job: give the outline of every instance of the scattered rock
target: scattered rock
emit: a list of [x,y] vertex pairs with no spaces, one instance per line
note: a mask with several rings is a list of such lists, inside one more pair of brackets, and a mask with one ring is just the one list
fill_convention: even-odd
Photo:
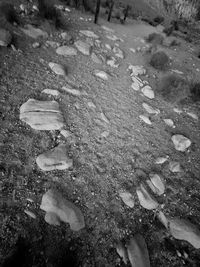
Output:
[[94,62],[98,64],[102,64],[102,60],[93,52],[92,51],[91,57],[93,61]]
[[134,196],[130,193],[126,191],[121,191],[120,193],[119,191],[119,196],[120,196],[122,200],[128,207],[133,208],[135,204]]
[[160,110],[152,108],[151,106],[146,103],[143,103],[142,105],[145,110],[150,114],[156,114],[156,115],[160,113]]
[[30,125],[33,129],[40,130],[57,130],[61,129],[64,125],[63,117],[59,109],[59,104],[55,101],[39,101],[34,99],[30,99],[20,107],[20,119]]
[[176,150],[179,151],[184,152],[191,144],[191,143],[190,139],[189,139],[182,135],[178,134],[174,135],[173,135],[171,139],[174,145]]
[[151,125],[152,123],[148,117],[144,115],[140,115],[139,118],[146,123],[146,124]]
[[118,254],[122,259],[125,264],[127,264],[128,260],[128,256],[127,251],[125,247],[122,243],[123,242],[118,242],[116,246],[116,250]]
[[61,93],[57,90],[49,89],[45,89],[41,92],[47,94],[54,96],[59,96],[60,94]]
[[174,123],[172,119],[163,119],[166,125],[168,125],[170,127],[175,128],[175,127]]
[[145,96],[150,99],[154,99],[155,97],[154,91],[152,89],[149,85],[145,85],[147,86],[144,86],[141,90],[144,96]]
[[97,39],[100,37],[93,32],[94,31],[84,30],[80,30],[79,32],[84,35],[90,38],[93,38]]
[[108,81],[108,74],[106,72],[98,70],[95,70],[94,74],[96,75],[94,76],[101,78],[101,79],[106,81],[107,79]]
[[131,72],[131,76],[145,75],[146,73],[146,69],[142,66],[134,65],[136,66],[132,65],[129,65],[128,70],[132,71]]
[[115,53],[116,57],[118,57],[122,59],[124,58],[124,54],[122,50],[119,48],[115,46],[114,45],[113,52]]
[[45,44],[46,44],[47,47],[49,47],[49,46],[55,49],[59,47],[60,45],[58,42],[52,41],[47,40]]
[[141,206],[148,210],[157,209],[159,205],[157,201],[152,197],[154,196],[151,196],[143,184],[140,184],[140,187],[137,188],[136,192]]
[[149,175],[150,179],[150,183],[148,182],[149,187],[151,188],[154,193],[160,196],[160,195],[164,194],[165,190],[165,185],[162,178],[157,174],[151,174]]
[[169,223],[169,228],[170,232],[175,239],[182,240],[189,242],[191,245],[197,249],[199,249],[200,247],[200,232],[198,228],[187,220],[176,218],[171,218],[173,219],[168,219]]
[[72,167],[73,163],[72,159],[71,159],[67,156],[67,152],[66,147],[64,144],[61,144],[56,147],[40,155],[36,158],[36,162],[40,169],[44,170],[43,171],[62,170]]
[[55,63],[51,62],[50,61],[49,66],[52,70],[52,71],[58,75],[66,76],[67,75],[67,71],[65,67],[62,65]]
[[173,161],[169,162],[169,170],[174,173],[182,172],[181,171],[181,166],[179,162],[178,162]]
[[0,28],[0,46],[4,46],[6,47],[10,44],[12,40],[12,36],[9,31]]
[[119,66],[119,64],[116,64],[116,59],[113,57],[112,57],[108,59],[106,63],[108,63],[106,64],[114,68],[118,68]]
[[184,74],[182,71],[176,70],[170,70],[173,72],[181,75]]
[[110,122],[109,121],[103,112],[100,113],[100,118],[105,122],[109,124]]
[[119,39],[116,35],[112,34],[112,35],[107,34],[106,37],[106,38],[110,40],[115,41],[119,40]]
[[150,267],[150,264],[149,255],[146,243],[144,239],[140,234],[136,234],[133,238],[132,237],[127,245],[128,257],[130,261],[132,267]]
[[[78,231],[85,227],[85,224],[83,215],[80,209],[71,202],[67,200],[63,197],[61,193],[54,189],[55,190],[51,189],[44,194],[42,198],[42,202],[40,208],[46,212],[45,220],[46,219],[51,217],[51,221],[49,220],[48,219],[48,223],[58,225],[60,220],[66,223],[69,223],[70,225],[71,230],[76,231]],[[54,219],[53,221],[52,219],[53,217]]]
[[89,56],[91,52],[91,45],[87,43],[80,40],[79,40],[74,43],[76,47],[82,54],[87,55]]
[[48,37],[48,33],[38,28],[36,28],[29,24],[28,24],[24,26],[26,27],[25,28],[21,28],[22,31],[28,36],[32,38],[36,39],[40,37],[46,38]]
[[95,109],[96,107],[96,106],[93,102],[89,102],[87,103],[88,107]]
[[60,55],[67,56],[76,56],[77,54],[77,50],[75,48],[67,46],[62,46],[58,48],[57,47],[56,53]]

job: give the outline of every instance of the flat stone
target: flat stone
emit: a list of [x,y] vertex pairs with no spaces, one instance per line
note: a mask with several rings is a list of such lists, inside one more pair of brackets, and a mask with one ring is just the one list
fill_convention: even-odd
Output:
[[150,264],[149,255],[146,243],[144,239],[140,234],[136,234],[135,236],[131,238],[127,245],[127,247],[128,257],[132,267],[150,267]]
[[114,46],[113,51],[114,52],[116,57],[120,57],[118,58],[124,59],[124,54],[122,50],[118,47]]
[[69,223],[71,230],[76,231],[78,231],[85,227],[85,224],[83,215],[80,209],[75,205],[71,202],[64,198],[62,194],[58,191],[54,189],[50,189],[44,194],[42,198],[42,202],[40,208],[46,212],[46,219],[49,223],[54,225],[58,225],[60,221],[64,222],[65,223]]
[[109,121],[103,112],[100,113],[100,117],[105,123],[109,124],[110,122]]
[[60,94],[61,93],[57,90],[51,89],[45,89],[41,92],[47,94],[54,96],[59,96]]
[[122,259],[125,264],[129,263],[128,262],[128,256],[127,251],[125,247],[122,243],[123,242],[118,242],[116,246],[116,250],[118,254]]
[[64,32],[60,34],[61,38],[68,42],[69,42],[73,39],[71,35],[69,33],[65,32]]
[[46,38],[48,37],[48,33],[38,28],[36,28],[29,24],[28,24],[24,26],[26,27],[25,28],[21,28],[22,31],[28,36],[32,38],[36,39],[41,37]]
[[122,200],[128,207],[133,208],[135,204],[134,196],[130,193],[126,191],[121,191],[120,193],[119,191],[119,196],[120,196]]
[[119,39],[116,35],[112,34],[113,35],[108,34],[107,33],[106,38],[110,40],[115,41],[119,40]]
[[152,89],[149,85],[145,85],[147,86],[144,86],[141,90],[144,96],[145,96],[150,99],[154,99],[155,97],[154,91]]
[[174,123],[172,119],[163,119],[166,125],[168,125],[170,127],[175,128],[175,127]]
[[156,109],[155,109],[148,104],[147,103],[143,103],[142,105],[145,110],[150,114],[156,114],[156,115],[160,113],[160,110]]
[[151,174],[149,175],[150,179],[149,182],[147,182],[149,186],[155,194],[159,195],[159,196],[163,194],[164,194],[165,190],[165,184],[163,178],[162,178],[157,174]]
[[139,115],[139,118],[144,122],[149,125],[153,124],[152,123],[148,117],[144,115]]
[[167,156],[165,157],[158,157],[155,161],[156,164],[161,164],[165,163],[168,159],[170,157]]
[[128,70],[131,71],[131,76],[133,76],[146,75],[146,68],[145,70],[144,66],[134,65],[129,65]]
[[110,132],[106,131],[105,131],[101,133],[101,137],[106,138],[109,136]]
[[89,108],[91,108],[95,109],[96,107],[96,105],[92,102],[88,102],[87,104]]
[[115,33],[114,32],[114,30],[106,26],[102,25],[101,28],[107,32]]
[[187,114],[187,115],[196,120],[198,120],[198,116],[194,113],[190,112],[186,112]]
[[93,61],[94,62],[98,64],[102,64],[102,60],[93,52],[92,51],[91,57]]
[[94,31],[84,30],[80,30],[79,32],[84,35],[90,38],[98,39],[100,37],[93,32]]
[[51,62],[50,61],[49,66],[52,70],[52,71],[58,75],[66,76],[67,75],[67,71],[65,67],[62,65],[55,63]]
[[81,96],[82,95],[81,91],[78,91],[80,90],[70,88],[63,86],[62,89],[63,90],[69,94],[76,96]]
[[181,166],[179,162],[172,161],[170,162],[169,163],[169,170],[174,173],[178,173],[182,171],[181,168]]
[[10,44],[12,40],[12,36],[9,31],[8,31],[4,29],[0,28],[0,46],[4,46],[6,47]]
[[174,135],[173,135],[171,139],[174,145],[176,150],[179,151],[183,152],[187,150],[186,149],[191,145],[191,143],[190,139],[189,139],[182,135],[178,134]]
[[178,108],[173,108],[173,111],[179,114],[181,114],[183,111]]
[[145,208],[146,209],[150,210],[157,209],[159,205],[157,201],[155,200],[153,196],[152,197],[148,191],[147,191],[146,187],[142,184],[140,184],[140,185],[136,190],[137,195],[141,206]]
[[134,91],[139,91],[141,87],[145,86],[144,85],[142,81],[139,77],[135,76],[133,76],[131,77],[132,81],[132,86],[131,84],[132,89],[136,90]]
[[41,169],[44,171],[60,170],[64,170],[69,168],[72,167],[73,163],[72,159],[71,159],[67,156],[67,152],[66,147],[64,144],[61,144],[56,147],[40,155],[36,158],[36,162],[40,169]]
[[61,46],[57,48],[56,51],[57,54],[65,56],[76,56],[77,54],[77,50],[75,48],[67,46]]
[[76,47],[82,54],[87,55],[89,56],[91,52],[91,45],[87,43],[80,40],[76,41],[74,44]]
[[30,125],[33,129],[40,130],[57,130],[61,129],[64,125],[64,122],[63,117],[59,109],[59,104],[55,101],[39,101],[34,99],[30,99],[20,107],[20,119]]
[[106,72],[98,70],[94,70],[96,71],[94,73],[96,77],[101,78],[101,79],[106,81],[107,79],[108,81],[108,74]]

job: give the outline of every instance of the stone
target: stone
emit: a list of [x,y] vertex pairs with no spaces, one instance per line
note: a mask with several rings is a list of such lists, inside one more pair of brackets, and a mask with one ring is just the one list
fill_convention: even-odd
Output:
[[161,223],[165,226],[168,231],[169,228],[169,223],[167,218],[162,211],[160,211],[157,213],[157,217]]
[[55,49],[59,47],[60,45],[58,42],[52,41],[47,40],[45,44],[46,44],[47,47],[49,47],[49,46]]
[[144,239],[140,234],[137,234],[133,237],[132,237],[127,245],[127,247],[128,257],[132,267],[150,267],[150,264],[149,255],[146,243]]
[[98,64],[102,64],[102,60],[93,52],[92,51],[91,57],[93,61],[94,62]]
[[163,180],[163,178],[162,178],[157,174],[151,174],[149,175],[150,179],[149,181],[151,182],[147,182],[149,186],[155,194],[156,194],[160,196],[160,195],[164,194],[165,190],[165,184]]
[[109,50],[111,50],[113,48],[109,45],[111,44],[105,44],[105,48]]
[[147,86],[144,86],[141,90],[144,96],[145,96],[150,99],[154,99],[155,97],[154,91],[152,89],[149,85],[145,85]]
[[106,131],[105,131],[101,133],[101,137],[106,138],[109,136],[110,132]]
[[173,111],[179,114],[181,114],[183,111],[178,108],[173,108]]
[[48,33],[38,28],[36,28],[29,24],[28,24],[24,26],[26,27],[25,28],[21,28],[22,31],[28,36],[32,38],[36,39],[41,37],[46,38],[48,37]]
[[186,112],[188,116],[192,117],[193,119],[198,120],[198,116],[194,113],[190,112]]
[[174,123],[172,119],[163,119],[166,125],[168,125],[170,127],[175,128],[175,127]]
[[87,104],[89,108],[95,109],[96,107],[96,105],[92,102],[88,102]]
[[0,46],[4,46],[6,47],[10,44],[12,40],[12,36],[9,31],[8,31],[4,29],[0,28]]
[[37,6],[35,5],[33,5],[32,8],[33,11],[39,12],[39,10]]
[[136,53],[136,49],[132,48],[130,48],[130,50],[132,53]]
[[76,41],[74,44],[76,47],[82,54],[87,55],[89,56],[91,52],[91,45],[87,43],[80,40]]
[[39,101],[34,99],[30,99],[20,107],[20,120],[21,120],[29,125],[34,129],[39,130],[58,130],[60,129],[64,126],[64,122],[63,117],[59,109],[59,104],[55,101]]
[[179,151],[183,152],[186,151],[187,148],[190,147],[191,143],[190,139],[189,139],[182,135],[178,134],[174,135],[173,135],[171,139],[174,145],[176,150]]
[[23,211],[29,216],[34,219],[36,219],[36,215],[32,212],[26,209],[26,210]]
[[181,166],[179,162],[178,162],[173,161],[169,162],[169,170],[174,173],[178,173],[181,172]]
[[142,81],[139,77],[135,76],[133,76],[131,77],[132,81],[132,86],[131,84],[132,89],[136,90],[134,91],[139,91],[141,87],[145,86],[144,85]]
[[51,62],[50,61],[49,66],[55,74],[65,76],[67,75],[67,71],[65,67],[63,65]]
[[132,71],[131,72],[131,76],[133,76],[146,75],[146,70],[143,66],[135,65],[129,65],[128,70]]
[[67,12],[71,12],[71,10],[69,8],[65,7],[65,11]]
[[153,124],[152,123],[148,117],[144,115],[139,115],[139,118],[144,122],[149,125]]
[[57,90],[49,89],[45,89],[41,92],[47,94],[54,96],[59,96],[60,94],[61,93]]
[[108,74],[106,72],[99,70],[95,70],[94,75],[95,73],[95,76],[101,79],[106,81],[107,79],[108,81]]
[[69,33],[65,32],[62,32],[60,35],[62,39],[68,42],[72,41],[73,38],[72,37]]
[[128,262],[128,256],[127,251],[125,247],[122,243],[123,242],[118,242],[116,245],[116,250],[118,254],[122,259],[125,264],[129,263]]
[[126,191],[121,191],[120,193],[119,191],[119,196],[120,196],[122,200],[128,207],[133,208],[135,204],[134,196],[130,193]]
[[73,166],[73,160],[68,157],[67,152],[66,146],[65,144],[61,144],[56,147],[40,155],[36,158],[36,162],[39,168],[43,170],[43,171],[62,170],[63,170],[67,169]]
[[161,110],[155,109],[148,104],[147,103],[143,103],[142,105],[145,110],[150,114],[155,114],[156,115],[160,113],[160,111]]
[[187,220],[176,218],[171,218],[173,219],[168,219],[169,223],[169,229],[171,234],[175,239],[182,240],[189,242],[191,245],[197,249],[199,249],[200,247],[200,232],[198,228],[193,224]]
[[75,205],[71,202],[64,198],[62,194],[58,191],[54,189],[50,189],[44,194],[42,198],[42,202],[40,208],[46,212],[46,220],[47,218],[47,221],[49,216],[49,221],[51,224],[58,225],[60,221],[64,222],[65,223],[69,223],[71,230],[75,231],[79,231],[85,227],[84,217],[80,209]]
[[162,164],[166,162],[168,160],[169,156],[165,156],[167,157],[158,157],[155,161],[156,164]]
[[114,32],[114,30],[106,26],[102,25],[101,28],[107,32],[115,33]]
[[140,184],[140,185],[136,190],[137,195],[141,206],[145,208],[146,209],[150,210],[157,209],[159,206],[158,202],[154,199],[154,197],[150,195],[146,188],[143,184]]
[[100,113],[100,117],[105,123],[109,124],[110,122],[109,121],[103,112]]
[[56,51],[57,54],[65,56],[76,56],[77,54],[77,50],[75,48],[67,46],[61,46],[57,48]]
[[34,42],[32,45],[33,48],[39,48],[40,47],[40,43],[38,42]]
[[112,34],[113,35],[108,34],[107,33],[106,38],[110,40],[115,41],[119,40],[119,39],[116,35]]
[[75,96],[79,96],[82,95],[81,91],[78,91],[80,90],[70,88],[63,86],[62,89],[63,90],[68,93]]
[[109,58],[106,62],[106,64],[114,68],[118,68],[119,66],[119,64],[116,64],[116,59],[113,57]]
[[71,136],[71,132],[67,130],[63,129],[60,131],[61,135],[62,135],[66,138],[69,138],[67,137]]
[[114,52],[116,57],[118,57],[122,59],[124,59],[124,55],[123,51],[119,48],[115,46],[114,45],[113,52]]
[[98,39],[100,37],[93,32],[94,31],[84,30],[80,30],[79,32],[84,35],[90,38]]

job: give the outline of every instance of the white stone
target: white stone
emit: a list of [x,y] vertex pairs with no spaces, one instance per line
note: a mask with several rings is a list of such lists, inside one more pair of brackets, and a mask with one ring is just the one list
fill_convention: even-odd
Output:
[[46,46],[49,47],[49,46],[56,49],[58,47],[59,47],[60,44],[58,42],[52,41],[47,40],[46,42]]
[[156,109],[155,109],[146,103],[143,103],[142,105],[145,110],[150,114],[159,114],[160,112],[160,110]]
[[114,52],[116,57],[118,57],[122,59],[124,58],[124,54],[122,50],[119,48],[115,46],[114,45],[113,52]]
[[144,96],[145,96],[150,99],[154,99],[155,97],[154,91],[152,89],[149,85],[145,85],[147,86],[144,86],[141,90]]
[[62,46],[58,48],[57,47],[56,53],[60,55],[67,56],[76,56],[77,54],[77,50],[75,48],[68,46]]
[[108,81],[108,74],[106,72],[98,70],[95,70],[94,74],[96,75],[94,76],[101,78],[101,79],[106,81],[107,79]]
[[153,196],[150,195],[146,188],[143,184],[140,184],[140,185],[136,190],[137,195],[141,206],[145,208],[146,209],[150,210],[157,209],[159,205],[157,201],[155,200]]
[[114,32],[114,30],[106,26],[102,25],[101,28],[107,32],[115,33]]
[[106,138],[109,136],[110,132],[106,131],[105,131],[101,133],[101,137]]
[[174,123],[172,119],[163,119],[166,125],[168,125],[170,127],[175,128],[175,127]]
[[173,161],[169,162],[169,170],[174,173],[182,172],[181,171],[181,166],[179,162],[178,162]]
[[107,65],[108,65],[114,68],[118,68],[119,66],[119,64],[116,64],[116,59],[113,57],[112,57],[106,61]]
[[80,96],[82,94],[81,91],[80,91],[76,89],[68,88],[64,86],[63,85],[62,90],[63,90],[68,93],[75,96]]
[[32,212],[26,209],[26,210],[23,211],[29,216],[34,219],[36,219],[36,215]]
[[49,89],[45,89],[41,92],[47,94],[54,96],[59,96],[60,94],[61,93],[57,90]]
[[129,65],[128,70],[132,71],[131,72],[131,76],[146,75],[146,70],[143,66],[135,65]]
[[168,160],[169,156],[165,156],[167,157],[158,157],[155,162],[157,164],[162,164],[166,162]]
[[136,53],[136,49],[132,48],[130,48],[130,50],[132,53]]
[[183,152],[187,150],[186,149],[191,145],[191,143],[190,139],[189,139],[182,135],[178,134],[174,135],[173,135],[171,139],[174,145],[176,150],[179,151]]
[[190,112],[186,112],[188,116],[192,117],[193,119],[198,120],[198,116],[194,113]]
[[178,108],[174,108],[173,110],[175,110],[173,111],[179,114],[181,114],[183,111]]
[[61,135],[62,135],[66,138],[69,138],[67,137],[71,136],[71,132],[67,130],[63,129],[60,131]]
[[134,196],[130,193],[126,191],[121,191],[120,193],[119,191],[119,196],[120,196],[122,200],[128,207],[133,208],[135,204]]
[[98,64],[102,64],[102,60],[93,52],[92,51],[91,57],[93,61],[94,62]]
[[50,61],[49,66],[52,70],[52,71],[58,75],[66,76],[67,74],[66,68],[62,65],[55,63],[51,62]]
[[121,243],[123,242],[118,242],[116,246],[116,250],[118,254],[122,259],[125,264],[127,264],[128,260],[128,256],[125,246]]
[[113,48],[109,45],[111,44],[105,44],[105,48],[109,50],[111,50]]
[[74,43],[74,44],[79,51],[83,54],[86,55],[90,55],[91,49],[91,45],[87,43],[80,40],[79,40]]
[[144,115],[139,115],[139,118],[144,122],[149,125],[153,124],[152,123],[148,117]]
[[80,33],[90,38],[98,39],[100,37],[93,32],[94,31],[85,30],[80,30]]
[[151,184],[152,182],[153,187],[150,186],[152,190],[155,194],[161,195],[164,194],[165,190],[165,184],[163,180],[163,178],[162,178],[157,174],[151,174],[149,175],[150,179]]
[[38,42],[34,42],[32,45],[33,48],[39,48],[40,47],[40,43]]

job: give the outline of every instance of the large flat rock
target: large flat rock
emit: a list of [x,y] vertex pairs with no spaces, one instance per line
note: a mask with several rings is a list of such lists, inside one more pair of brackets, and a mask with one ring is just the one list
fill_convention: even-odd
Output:
[[30,37],[36,39],[40,37],[46,38],[48,37],[48,33],[38,28],[36,28],[29,24],[28,24],[24,27],[26,28],[21,28],[21,29],[24,33],[25,34]]

